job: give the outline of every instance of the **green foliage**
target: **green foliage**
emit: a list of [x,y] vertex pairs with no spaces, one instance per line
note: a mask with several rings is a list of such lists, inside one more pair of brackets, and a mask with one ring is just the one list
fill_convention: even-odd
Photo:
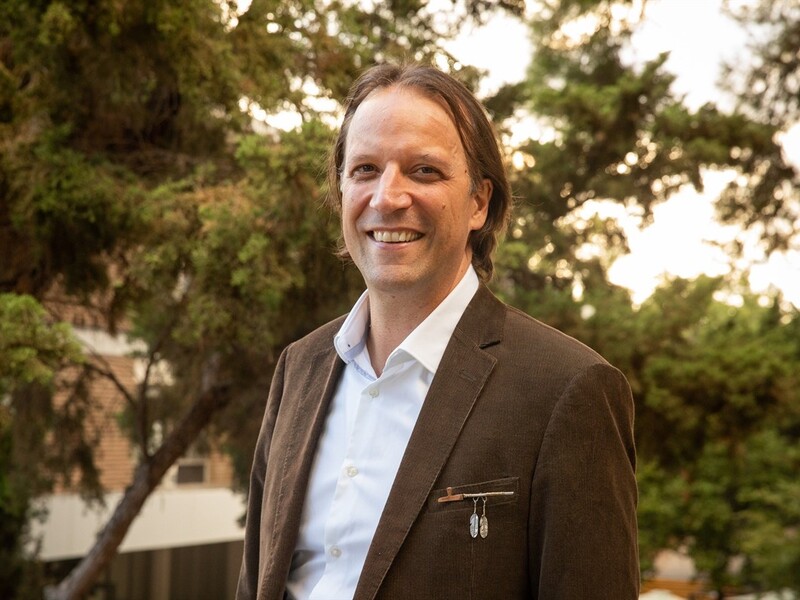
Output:
[[[57,1],[0,3],[0,269],[4,308],[23,310],[25,301],[76,314],[113,333],[123,327],[144,343],[145,381],[128,390],[96,356],[81,365],[66,342],[66,329],[32,313],[42,326],[15,328],[14,318],[2,314],[2,364],[0,396],[9,399],[3,406],[4,482],[22,481],[21,473],[36,472],[28,488],[14,488],[2,520],[20,540],[30,497],[48,492],[57,481],[99,492],[93,454],[94,432],[84,422],[97,408],[88,392],[93,377],[109,377],[126,399],[126,410],[117,420],[130,430],[144,464],[207,389],[224,389],[228,411],[215,419],[213,435],[233,453],[240,478],[246,475],[266,391],[279,348],[345,309],[362,285],[356,274],[331,255],[339,233],[336,221],[322,205],[321,169],[332,134],[319,102],[340,100],[360,70],[375,60],[428,59],[437,54],[454,63],[440,48],[433,15],[416,2],[381,5],[366,13],[359,3],[300,0],[281,4],[256,0],[240,15],[234,2],[209,0]],[[253,121],[252,114],[288,110],[297,110],[304,122],[297,131],[286,133]],[[503,1],[497,5],[521,11],[521,5]],[[55,374],[71,361],[74,370]]]
[[[49,491],[56,481],[76,481],[76,487],[90,497],[98,494],[97,472],[90,455],[94,443],[85,421],[91,403],[86,394],[87,374],[81,369],[86,359],[68,324],[51,322],[42,306],[31,296],[12,294],[0,294],[0,422],[4,429],[10,460],[1,471],[10,488],[19,491],[25,500]],[[8,501],[15,503],[21,500],[15,496]],[[61,394],[57,401],[52,398],[55,393]]]
[[795,435],[790,435],[775,429],[766,429],[752,437],[741,462],[741,471],[748,480],[736,496],[742,508],[738,516],[738,543],[747,560],[743,568],[745,577],[753,581],[761,590],[768,587],[796,589],[800,588],[800,538],[797,533],[800,522],[800,484],[796,475],[800,466],[800,446]]
[[[709,278],[669,281],[639,308],[631,307],[630,296],[607,282],[606,269],[626,248],[625,237],[613,221],[591,215],[590,201],[614,201],[647,223],[653,207],[687,184],[703,191],[703,170],[733,169],[738,175],[716,204],[722,220],[756,227],[768,252],[796,244],[797,172],[785,162],[775,134],[793,120],[761,117],[771,104],[743,91],[743,102],[731,115],[710,104],[691,111],[670,89],[674,77],[665,71],[666,53],[634,68],[623,58],[638,16],[604,0],[545,2],[531,27],[536,49],[525,81],[504,88],[486,104],[499,119],[525,108],[540,125],[540,135],[510,150],[516,160],[511,179],[518,201],[505,244],[500,249],[496,289],[513,304],[586,342],[623,370],[630,381],[637,407],[636,433],[639,456],[641,560],[646,573],[659,549],[670,548],[686,552],[717,589],[733,584],[757,590],[800,587],[797,581],[797,520],[796,453],[800,444],[798,314],[776,300],[765,308],[752,296],[738,309],[714,299],[729,283]],[[795,67],[787,68],[788,44],[800,18],[787,2],[763,3],[747,14],[779,36],[763,35],[766,58],[747,81],[786,95],[777,108],[794,106]]]
[[796,480],[800,447],[800,316],[795,309],[787,312],[776,298],[769,304],[749,295],[741,308],[716,300],[714,295],[725,283],[719,279],[701,278],[694,281],[676,279],[661,287],[637,309],[632,308],[628,296],[609,287],[588,289],[577,301],[569,290],[559,293],[549,286],[527,296],[517,290],[515,298],[530,301],[531,311],[589,344],[624,371],[634,391],[638,456],[640,554],[644,575],[651,574],[655,555],[665,547],[688,553],[701,573],[709,577],[717,590],[731,585],[758,590],[787,588],[798,589],[797,570],[800,493]]
[[[776,131],[786,132],[800,120],[800,57],[796,54],[800,43],[800,11],[793,0],[776,0],[751,3],[725,3],[729,12],[751,33],[751,63],[745,71],[739,65],[727,65],[721,82],[726,88],[736,94],[739,110],[754,121],[767,124]],[[743,171],[748,180],[746,185],[729,189],[721,200],[720,211],[723,218],[748,225],[758,223],[764,226],[762,241],[768,251],[796,248],[797,221],[800,217],[800,178],[780,152],[773,152],[765,156],[743,156],[749,164]]]
[[3,597],[25,600],[41,597],[41,579],[40,566],[33,560],[27,560],[25,546],[28,541],[27,530],[30,519],[34,517],[29,507],[30,497],[24,490],[19,489],[19,483],[6,474],[12,471],[13,457],[12,422],[4,410],[0,410],[0,593]]
[[[66,299],[111,332],[123,327],[144,344],[145,379],[136,389],[126,390],[126,413],[119,416],[146,462],[159,442],[208,388],[225,388],[228,405],[213,421],[203,439],[224,445],[234,459],[240,486],[247,471],[269,381],[279,350],[317,325],[347,310],[362,285],[357,273],[332,256],[340,227],[324,205],[324,163],[331,139],[330,114],[360,70],[375,61],[440,57],[470,86],[478,82],[477,70],[459,66],[439,48],[441,36],[454,32],[417,0],[379,3],[366,12],[358,2],[255,1],[240,15],[233,2],[206,0],[59,1],[19,2],[0,3],[0,293],[0,533],[10,554],[0,581],[19,582],[28,577],[11,558],[19,555],[30,498],[75,475],[85,491],[97,491],[90,432],[82,424],[93,408],[88,386],[94,376],[113,376],[98,361],[82,361],[74,341],[39,307]],[[702,190],[702,170],[733,168],[739,176],[717,204],[725,220],[763,225],[768,249],[792,244],[797,174],[783,160],[774,135],[797,109],[789,88],[797,61],[783,61],[798,21],[785,2],[765,4],[756,21],[775,28],[753,79],[784,93],[780,115],[743,91],[741,109],[728,115],[710,104],[692,112],[673,94],[664,54],[634,69],[622,59],[635,17],[620,21],[608,0],[546,0],[531,27],[536,49],[526,80],[504,88],[486,103],[498,120],[526,110],[540,122],[544,134],[511,150],[524,166],[511,170],[518,205],[499,257],[495,288],[510,302],[588,343],[627,373],[636,399],[643,565],[662,547],[684,547],[717,583],[799,587],[797,493],[798,403],[799,318],[775,304],[764,308],[752,297],[738,310],[713,299],[725,281],[672,281],[638,309],[627,292],[608,283],[606,270],[627,245],[618,223],[583,210],[593,200],[615,201],[648,220],[653,206],[687,184]],[[260,111],[294,110],[303,118],[300,128],[285,133],[251,119]],[[523,2],[469,0],[466,12],[479,21],[497,7],[521,16]],[[578,21],[589,26],[578,36],[566,35],[564,25]]]
[[637,399],[637,443],[644,470],[640,471],[642,548],[646,558],[662,547],[682,548],[691,555],[699,571],[708,575],[718,590],[731,585],[761,589],[798,588],[797,571],[798,546],[795,533],[800,525],[796,474],[800,468],[800,337],[797,332],[800,314],[782,312],[777,303],[763,307],[755,297],[748,297],[740,309],[712,300],[718,282],[702,279],[693,283],[679,280],[659,291],[637,311],[638,333],[631,341],[644,351],[635,379],[642,384]]
[[0,294],[0,398],[12,393],[17,385],[39,384],[45,386],[52,385],[55,374],[65,362],[78,362],[82,355],[79,346],[72,336],[69,326],[65,324],[51,324],[47,322],[45,311],[35,299],[29,296],[12,294]]
[[800,467],[797,438],[770,428],[739,440],[735,448],[722,443],[706,445],[696,464],[695,479],[690,484],[686,501],[683,505],[686,531],[692,541],[690,551],[699,569],[710,574],[717,585],[746,585],[761,589],[798,589],[799,544],[796,533],[800,518],[797,508],[800,490],[796,482],[796,473]]
[[[653,207],[687,184],[703,191],[702,172],[707,169],[733,169],[739,173],[717,203],[721,218],[748,226],[763,224],[763,242],[769,251],[791,244],[798,203],[790,201],[797,173],[783,160],[774,125],[750,118],[744,111],[727,114],[709,104],[691,112],[671,90],[674,77],[663,68],[668,57],[665,53],[635,68],[623,59],[636,20],[623,20],[607,1],[581,2],[551,2],[532,26],[536,49],[525,81],[503,89],[487,104],[499,116],[512,115],[515,109],[525,108],[540,125],[541,134],[510,149],[521,166],[512,170],[512,186],[520,200],[510,232],[514,244],[528,247],[535,260],[505,264],[503,289],[529,290],[551,285],[561,290],[574,287],[604,286],[604,275],[582,251],[587,243],[600,248],[606,266],[627,247],[619,229],[601,222],[587,223],[586,204],[597,200],[618,202],[647,223]],[[525,301],[509,295],[513,303],[526,307]],[[581,34],[569,33],[568,25],[577,25]]]
[[5,207],[8,232],[0,240],[0,246],[8,258],[0,267],[0,279],[5,289],[41,295],[58,275],[68,292],[88,291],[108,285],[105,254],[136,227],[133,210],[139,191],[124,171],[104,161],[90,158],[74,150],[63,147],[63,141],[69,135],[67,126],[49,131],[34,143],[11,146],[0,162],[0,182],[4,183],[9,202]]
[[[56,375],[65,364],[81,362],[82,353],[67,324],[49,324],[44,310],[35,299],[29,296],[12,294],[0,294],[0,596],[10,598],[38,598],[37,587],[40,583],[38,564],[26,558],[25,545],[30,541],[27,534],[29,521],[36,516],[30,506],[31,499],[49,488],[40,472],[32,468],[31,459],[35,457],[45,463],[49,458],[38,453],[26,456],[20,454],[20,446],[27,441],[32,443],[31,451],[38,449],[34,435],[46,414],[39,414],[37,399],[24,391],[53,389],[56,384]],[[26,432],[21,430],[20,422],[27,422]]]
[[664,548],[681,548],[683,539],[683,531],[680,525],[682,516],[682,500],[687,497],[687,482],[679,475],[667,472],[654,461],[643,459],[640,453],[637,469],[637,481],[639,489],[638,521],[639,533],[640,566],[644,577],[652,576],[654,567],[653,561],[657,553]]
[[744,74],[733,65],[727,65],[724,80],[729,88],[742,100],[743,105],[776,126],[781,127],[794,123],[800,116],[800,100],[797,94],[798,75],[800,75],[800,59],[796,51],[800,43],[800,16],[797,5],[790,0],[775,0],[767,2],[732,4],[727,0],[724,4],[729,14],[740,21],[751,33],[753,61],[750,69]]

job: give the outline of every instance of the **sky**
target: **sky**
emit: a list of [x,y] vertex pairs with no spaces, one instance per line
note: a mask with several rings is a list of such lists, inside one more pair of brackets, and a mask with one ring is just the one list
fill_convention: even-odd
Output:
[[[722,275],[730,272],[731,260],[719,246],[740,233],[735,227],[720,225],[714,218],[713,201],[733,175],[729,173],[709,172],[704,177],[705,193],[700,195],[689,185],[654,209],[653,223],[641,230],[637,219],[628,215],[618,206],[590,205],[590,209],[617,217],[628,235],[631,252],[613,264],[608,276],[613,282],[632,289],[634,302],[642,302],[667,274],[691,279],[701,274]],[[685,96],[685,104],[694,109],[711,100],[723,109],[731,105],[716,85],[722,60],[737,61],[746,59],[746,35],[739,25],[721,13],[721,0],[647,0],[644,20],[633,37],[633,62],[645,61],[664,51],[671,52],[665,67],[677,76],[673,90]],[[483,28],[467,28],[449,48],[461,61],[487,70],[488,75],[481,92],[489,93],[504,83],[523,80],[531,49],[525,25],[510,17],[497,16]],[[775,287],[783,292],[785,299],[800,307],[800,249],[766,258],[754,242],[747,245],[744,264],[751,263],[750,288],[760,293]],[[800,124],[785,134],[782,141],[790,159],[800,166]],[[727,299],[735,303],[738,298],[734,296]]]

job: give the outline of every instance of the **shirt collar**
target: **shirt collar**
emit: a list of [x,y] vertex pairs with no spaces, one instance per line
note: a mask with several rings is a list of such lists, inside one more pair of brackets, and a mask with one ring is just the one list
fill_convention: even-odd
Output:
[[369,307],[368,290],[365,290],[358,299],[334,338],[334,345],[337,352],[345,363],[350,363],[364,349],[366,341],[366,333],[369,322]]
[[[429,371],[435,374],[454,329],[479,286],[479,279],[471,264],[461,280],[442,302],[422,321],[392,353],[387,362],[387,366],[398,352],[405,352],[419,362]],[[346,363],[353,361],[365,348],[367,327],[369,322],[369,302],[368,291],[365,291],[356,302],[334,339],[334,345],[337,352]]]

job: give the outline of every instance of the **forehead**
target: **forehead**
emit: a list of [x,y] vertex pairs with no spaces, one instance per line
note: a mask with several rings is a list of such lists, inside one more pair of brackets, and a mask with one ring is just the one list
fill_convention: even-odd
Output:
[[345,141],[345,156],[357,151],[361,152],[390,143],[394,147],[399,148],[408,145],[438,147],[463,154],[459,133],[449,112],[439,103],[420,91],[411,88],[397,87],[375,89],[358,107],[351,118]]

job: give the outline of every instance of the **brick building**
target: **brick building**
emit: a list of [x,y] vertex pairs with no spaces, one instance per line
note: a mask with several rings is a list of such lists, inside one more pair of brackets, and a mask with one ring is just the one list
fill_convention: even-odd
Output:
[[[191,450],[171,468],[148,499],[128,532],[111,565],[102,576],[91,597],[95,600],[215,600],[233,597],[241,560],[243,531],[240,522],[245,510],[243,497],[231,490],[231,465],[224,455],[214,452],[205,455]],[[87,553],[96,535],[109,518],[131,480],[136,463],[136,450],[118,425],[117,418],[123,408],[124,398],[109,379],[99,378],[93,385],[92,394],[101,408],[88,424],[101,433],[96,456],[105,493],[105,507],[90,507],[76,494],[62,489],[38,501],[48,516],[44,522],[32,522],[32,536],[40,542],[39,557],[45,562],[48,572],[60,579]],[[101,356],[120,383],[133,390],[141,376],[141,366],[130,354],[132,349],[124,336],[113,337],[99,330],[78,326],[75,333],[85,345]]]

